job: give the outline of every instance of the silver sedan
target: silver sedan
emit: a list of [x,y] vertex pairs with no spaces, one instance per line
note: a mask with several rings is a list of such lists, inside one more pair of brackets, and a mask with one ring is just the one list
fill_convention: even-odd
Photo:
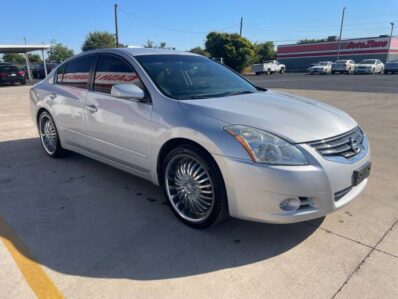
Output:
[[348,114],[331,106],[314,100],[259,88],[228,68],[210,59],[190,53],[153,49],[98,49],[76,56],[59,65],[47,78],[33,86],[30,92],[31,113],[38,128],[43,148],[50,157],[60,157],[69,151],[74,151],[131,173],[159,185],[173,212],[181,221],[195,228],[208,227],[230,216],[250,220],[274,223],[291,223],[321,217],[346,205],[359,195],[366,186],[370,169],[370,150],[366,134]]

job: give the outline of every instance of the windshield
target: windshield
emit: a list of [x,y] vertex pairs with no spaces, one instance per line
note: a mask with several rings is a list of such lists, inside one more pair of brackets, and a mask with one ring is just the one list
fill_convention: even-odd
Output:
[[166,95],[172,98],[181,100],[188,99],[196,99],[216,97],[221,97],[249,93],[253,93],[257,91],[255,87],[237,74],[222,65],[211,60],[200,56],[186,55],[143,55],[135,57],[145,70],[160,90]]
[[337,63],[335,64],[343,64],[349,61],[345,60],[339,60],[335,62]]
[[319,62],[318,65],[324,66],[329,65],[329,62]]
[[361,64],[375,64],[375,60],[371,60],[368,59],[361,61]]

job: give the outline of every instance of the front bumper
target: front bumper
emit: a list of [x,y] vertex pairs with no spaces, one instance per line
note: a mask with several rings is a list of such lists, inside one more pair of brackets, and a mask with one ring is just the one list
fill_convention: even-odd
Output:
[[341,67],[337,68],[332,68],[332,72],[347,72],[350,70],[346,67]]
[[372,69],[355,69],[355,73],[360,74],[370,74],[372,73]]
[[[370,161],[370,150],[367,145],[367,151],[362,159],[354,163],[341,163],[327,160],[314,149],[308,145],[300,145],[310,158],[310,165],[300,166],[273,166],[255,163],[248,160],[242,160],[216,155],[214,157],[222,172],[227,190],[230,216],[237,218],[270,223],[291,223],[304,221],[324,216],[345,206],[361,193],[367,184],[368,178],[356,186],[352,186],[352,176],[354,171],[359,169]],[[279,207],[282,200],[293,197],[299,198],[302,204],[296,211],[284,211]],[[335,201],[336,193],[353,187],[342,197]]]
[[310,73],[317,74],[324,74],[328,73],[328,70],[322,69],[312,69],[311,68]]

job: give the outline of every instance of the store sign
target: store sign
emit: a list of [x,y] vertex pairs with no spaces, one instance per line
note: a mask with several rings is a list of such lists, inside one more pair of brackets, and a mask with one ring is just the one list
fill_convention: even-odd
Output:
[[343,48],[348,50],[353,49],[351,50],[359,49],[377,49],[384,48],[388,47],[388,40],[380,40],[368,39],[370,40],[365,40],[351,41],[347,42],[345,48]]

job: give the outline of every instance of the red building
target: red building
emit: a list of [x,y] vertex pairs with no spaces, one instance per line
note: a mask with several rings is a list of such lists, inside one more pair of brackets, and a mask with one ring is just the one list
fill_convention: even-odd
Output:
[[391,37],[377,37],[365,38],[342,40],[340,46],[340,53],[339,50],[339,41],[331,41],[315,43],[279,45],[277,49],[277,58],[279,62],[285,64],[288,70],[305,70],[313,63],[320,61],[336,61],[339,52],[339,59],[351,59],[357,62],[359,62],[364,59],[379,59],[384,62],[395,59],[398,59],[398,37]]

